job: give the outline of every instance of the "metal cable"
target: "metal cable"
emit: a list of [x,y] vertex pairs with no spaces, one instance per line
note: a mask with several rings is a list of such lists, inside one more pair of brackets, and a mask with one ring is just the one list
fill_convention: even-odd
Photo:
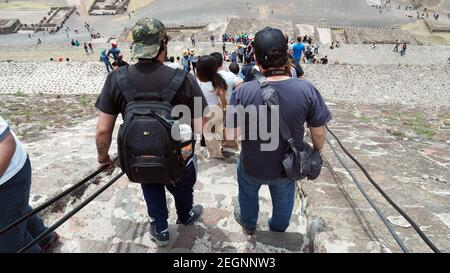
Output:
[[327,125],[326,126],[327,130],[336,140],[339,145],[346,154],[355,162],[372,184],[388,202],[399,214],[403,216],[405,220],[407,220],[422,239],[435,253],[442,253],[431,241],[423,232],[415,222],[395,203],[381,188],[372,178],[365,168],[362,165],[343,145],[339,139]]
[[112,185],[121,177],[125,174],[122,171],[120,174],[115,177],[110,181],[89,197],[81,203],[71,211],[55,223],[44,232],[18,251],[18,253],[22,253],[28,250],[33,246],[39,243],[51,233],[68,220],[79,211],[87,205]]
[[381,219],[388,229],[404,253],[409,253],[409,251],[406,247],[403,242],[393,228],[386,218],[376,205],[370,198],[362,186],[360,182],[354,175],[347,165],[339,155],[328,139],[326,139],[326,141],[332,150],[334,154],[343,167],[344,167],[352,178],[355,183],[360,191]]
[[[88,182],[103,171],[109,167],[104,166],[97,170],[82,180],[56,196],[37,207],[9,225],[0,231],[0,236],[1,236],[27,220],[34,215],[42,211],[55,203],[70,193],[76,190]],[[113,163],[117,161],[117,157],[113,159]]]

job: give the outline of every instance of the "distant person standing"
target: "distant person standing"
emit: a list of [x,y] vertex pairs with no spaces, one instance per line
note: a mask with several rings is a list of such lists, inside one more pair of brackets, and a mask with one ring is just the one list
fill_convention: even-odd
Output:
[[194,32],[191,36],[191,42],[193,47],[197,46],[196,45],[195,35]]
[[191,69],[190,64],[191,64],[190,60],[189,51],[185,50],[183,53],[183,56],[181,60],[181,63],[184,71],[186,71],[186,73],[189,73]]
[[94,51],[93,46],[91,42],[90,43],[89,41],[88,46],[91,52],[91,54],[94,54]]
[[401,56],[404,56],[406,53],[407,45],[406,41],[405,44],[404,42],[402,48],[400,52]]
[[213,34],[210,36],[210,38],[212,47],[215,47],[215,38]]
[[121,53],[120,49],[118,47],[117,43],[113,42],[112,44],[111,42],[111,46],[112,46],[110,50],[108,51],[107,55],[109,58],[112,54],[112,56],[117,63],[118,57]]
[[397,39],[395,46],[393,50],[393,52],[399,52],[399,48],[400,44],[399,40]]
[[237,48],[237,52],[238,58],[240,63],[243,63],[244,61],[245,49],[243,45],[239,44],[238,44]]
[[196,56],[195,55],[195,51],[193,50],[192,49],[190,59],[192,67],[193,73],[196,74],[196,70],[198,61],[198,57]]
[[316,42],[314,46],[314,54],[319,54],[319,50],[320,46],[318,42]]
[[235,63],[237,63],[237,51],[235,50],[233,50],[230,55],[230,62]]
[[107,69],[107,71],[108,73],[113,70],[113,67],[108,56],[106,52],[106,50],[102,50],[100,54],[100,61],[102,61],[105,65]]
[[[302,44],[302,38],[303,37],[299,36],[297,38],[297,43],[293,44],[290,50],[291,55],[293,60],[293,65],[297,67],[297,68],[301,68],[300,61],[301,63],[302,56],[305,51],[305,46],[306,45]],[[303,55],[303,59],[304,61],[304,57]]]
[[84,43],[84,47],[83,45],[85,51],[88,56],[89,54],[89,52],[87,44],[88,43]]

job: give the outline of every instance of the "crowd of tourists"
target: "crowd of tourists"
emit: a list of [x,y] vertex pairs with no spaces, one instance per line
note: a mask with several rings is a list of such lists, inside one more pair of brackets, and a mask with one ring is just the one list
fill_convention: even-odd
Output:
[[[304,79],[301,61],[306,52],[302,36],[292,46],[281,30],[267,27],[257,32],[251,40],[241,36],[240,41],[245,48],[242,60],[239,56],[235,62],[226,62],[225,52],[214,52],[208,55],[196,56],[195,51],[185,51],[182,58],[168,57],[169,40],[164,24],[156,19],[139,19],[132,31],[134,40],[133,53],[136,64],[119,63],[124,58],[117,44],[113,43],[110,50],[101,52],[101,58],[109,72],[102,90],[95,105],[100,112],[96,129],[97,158],[100,166],[114,167],[109,155],[115,123],[119,113],[123,117],[124,123],[120,130],[118,139],[120,166],[132,182],[141,183],[144,198],[146,202],[150,221],[150,236],[160,247],[170,243],[166,189],[174,196],[179,225],[191,225],[199,219],[204,210],[200,204],[194,205],[194,186],[197,180],[197,170],[196,141],[200,140],[206,148],[208,158],[222,159],[236,154],[228,151],[239,150],[241,155],[236,168],[238,192],[229,194],[238,196],[238,201],[234,210],[234,218],[248,236],[256,233],[259,209],[258,202],[258,191],[263,186],[269,186],[272,198],[273,214],[267,223],[271,232],[284,232],[288,228],[293,210],[296,190],[296,181],[307,178],[313,180],[319,176],[322,162],[320,154],[325,141],[325,124],[331,120],[331,114],[319,92],[311,83]],[[0,163],[0,230],[31,210],[29,199],[31,180],[31,164],[24,147],[4,119],[0,119]],[[0,252],[15,252],[46,230],[42,220],[36,216],[0,237]],[[54,231],[43,241],[29,251],[34,252],[50,251],[62,241]],[[312,145],[304,141],[305,124],[310,133]],[[259,132],[272,128],[270,140],[263,138]],[[249,118],[241,114],[250,109],[254,109],[256,116]],[[118,64],[114,71],[110,61],[110,57]],[[300,156],[302,150],[302,169],[298,164]],[[172,117],[170,113],[179,111],[179,116]]]

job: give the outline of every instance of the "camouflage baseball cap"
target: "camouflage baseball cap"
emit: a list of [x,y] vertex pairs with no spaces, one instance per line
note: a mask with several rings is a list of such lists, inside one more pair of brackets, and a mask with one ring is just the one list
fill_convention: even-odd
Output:
[[134,43],[133,51],[135,59],[152,59],[156,57],[159,51],[161,43],[166,36],[166,30],[164,24],[160,21],[156,19],[144,18],[139,20],[133,28],[132,32]]

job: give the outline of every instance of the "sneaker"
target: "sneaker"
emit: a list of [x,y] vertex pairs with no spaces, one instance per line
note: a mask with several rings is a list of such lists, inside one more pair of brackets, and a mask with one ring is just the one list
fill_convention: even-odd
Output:
[[179,220],[177,220],[177,224],[180,224],[189,225],[195,222],[199,218],[203,211],[203,207],[200,205],[194,205],[190,212],[190,217],[187,221],[183,223]]
[[240,209],[237,205],[234,210],[234,217],[237,223],[242,227],[244,232],[248,235],[254,235],[256,231],[256,228],[247,228],[241,221],[240,213]]
[[54,233],[54,236],[45,243],[41,248],[44,253],[50,253],[59,246],[62,245],[62,241],[60,239],[60,235],[56,233]]
[[161,247],[169,245],[169,240],[170,238],[169,233],[167,229],[163,231],[159,232],[156,232],[156,228],[155,226],[151,226],[150,231],[150,233],[152,236],[151,240]]

